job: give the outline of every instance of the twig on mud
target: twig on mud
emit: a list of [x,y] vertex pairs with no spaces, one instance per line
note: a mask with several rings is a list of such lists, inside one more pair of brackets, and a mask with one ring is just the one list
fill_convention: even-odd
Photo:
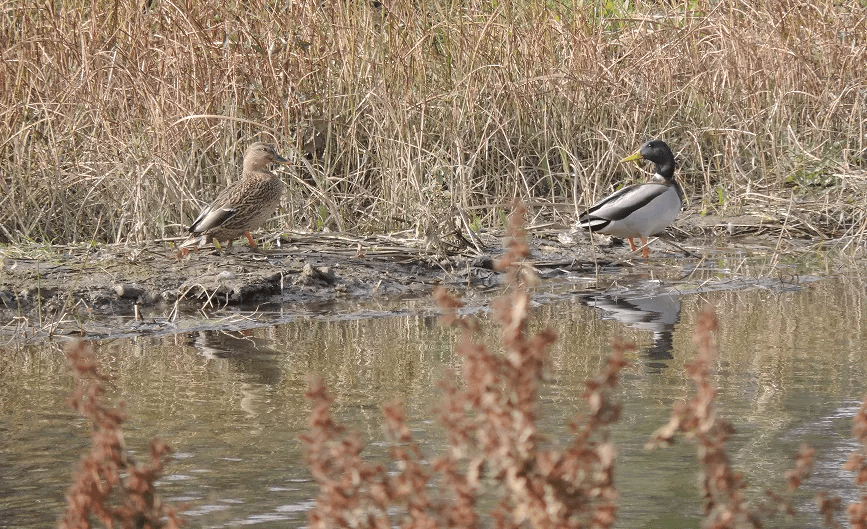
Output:
[[168,321],[171,322],[175,321],[179,315],[180,304],[186,297],[193,288],[199,287],[202,291],[206,291],[202,285],[198,284],[194,284],[187,287],[183,293],[179,293],[177,297],[173,306],[172,310],[167,318]]
[[[671,240],[663,237],[659,237],[654,240],[658,240],[668,245],[673,247],[682,252],[687,256],[693,258],[700,259],[704,258],[700,255],[696,254]],[[651,242],[649,240],[648,244]]]
[[14,342],[19,334],[23,336],[26,341],[27,339],[27,331],[30,327],[29,320],[26,316],[14,316],[11,320],[2,327],[3,331],[14,324],[15,328],[12,332],[8,343]]

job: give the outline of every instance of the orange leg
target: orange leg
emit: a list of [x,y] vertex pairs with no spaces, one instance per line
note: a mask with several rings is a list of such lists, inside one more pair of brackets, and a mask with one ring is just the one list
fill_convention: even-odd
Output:
[[637,248],[632,237],[627,238],[630,248],[634,252]]
[[646,259],[649,258],[649,252],[648,241],[647,237],[642,236],[641,239],[642,245],[642,257]]
[[257,244],[250,234],[250,232],[245,232],[244,234],[248,241],[251,248],[257,248]]

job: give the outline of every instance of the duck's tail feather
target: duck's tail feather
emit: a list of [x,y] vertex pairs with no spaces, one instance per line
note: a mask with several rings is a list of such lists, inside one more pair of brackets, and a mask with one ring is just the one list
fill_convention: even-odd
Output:
[[206,241],[206,237],[200,234],[196,233],[185,240],[178,245],[178,249],[196,247],[200,248],[204,245]]
[[582,216],[577,223],[577,227],[591,231],[598,231],[603,229],[608,226],[612,220],[595,217],[586,216]]

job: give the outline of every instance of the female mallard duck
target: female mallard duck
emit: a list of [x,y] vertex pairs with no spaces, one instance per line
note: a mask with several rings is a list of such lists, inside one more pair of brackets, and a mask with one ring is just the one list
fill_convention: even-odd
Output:
[[288,160],[278,155],[273,145],[259,142],[250,145],[244,153],[242,178],[222,191],[211,204],[204,208],[198,217],[187,230],[192,234],[191,239],[181,245],[181,249],[192,244],[200,235],[199,248],[213,238],[219,249],[219,241],[227,240],[227,249],[231,249],[234,238],[245,235],[251,247],[257,246],[250,232],[261,226],[272,214],[279,204],[283,186],[281,178],[269,171],[269,165],[276,162],[289,164]]
[[649,258],[649,251],[647,237],[660,232],[673,223],[682,207],[683,193],[681,186],[674,180],[675,162],[674,155],[666,143],[660,140],[650,140],[643,145],[638,152],[620,161],[624,162],[642,159],[650,160],[656,164],[656,172],[652,182],[634,185],[623,188],[593,205],[587,212],[579,217],[579,226],[590,231],[628,239],[631,250],[637,250],[633,238],[640,237],[642,244],[642,257]]

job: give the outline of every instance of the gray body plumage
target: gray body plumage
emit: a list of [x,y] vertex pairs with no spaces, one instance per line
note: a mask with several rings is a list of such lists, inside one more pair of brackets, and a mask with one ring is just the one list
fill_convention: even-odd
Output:
[[626,187],[598,202],[579,218],[579,227],[621,238],[645,237],[659,233],[674,222],[681,208],[682,202],[682,191],[676,181],[666,182],[661,176],[656,175],[655,181]]
[[652,182],[638,184],[623,188],[596,203],[585,213],[579,217],[578,226],[591,231],[628,239],[631,247],[635,249],[633,238],[640,237],[645,246],[642,251],[644,256],[648,255],[646,245],[647,237],[661,232],[675,221],[681,209],[684,197],[682,188],[674,178],[675,160],[670,148],[660,140],[652,140],[645,143],[637,153],[620,161],[647,159],[656,164],[656,172]]

